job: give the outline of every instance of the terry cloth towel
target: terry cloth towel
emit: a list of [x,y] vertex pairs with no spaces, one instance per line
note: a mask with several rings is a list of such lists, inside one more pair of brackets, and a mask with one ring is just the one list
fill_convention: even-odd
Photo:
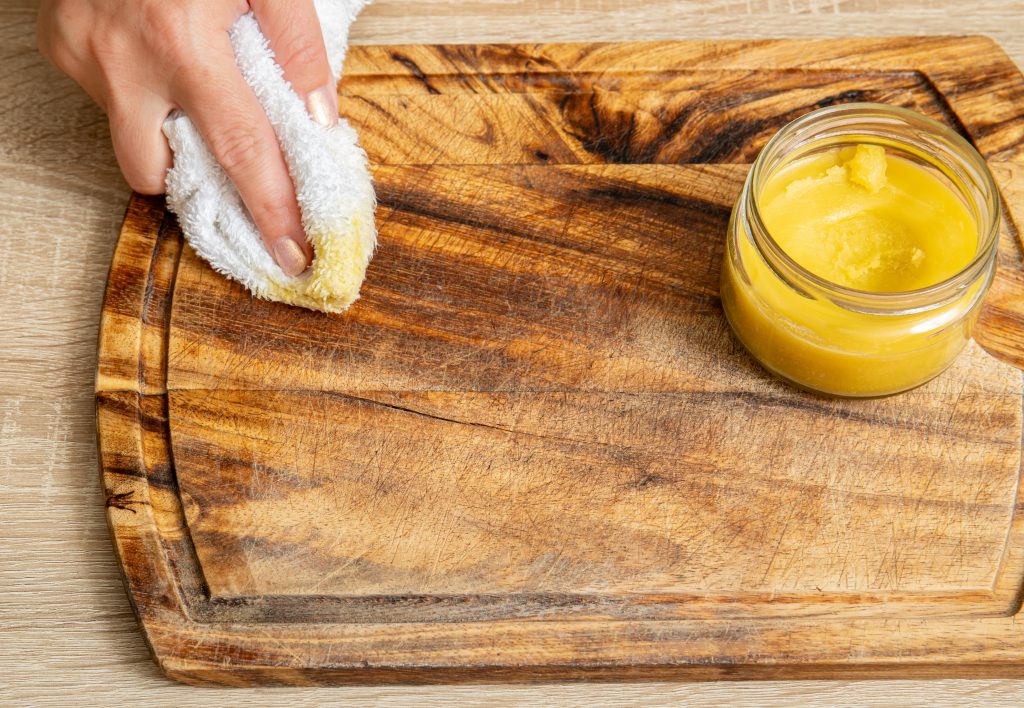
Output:
[[[375,198],[365,153],[358,144],[356,132],[342,119],[336,127],[326,128],[310,119],[304,104],[288,84],[251,12],[238,19],[229,34],[241,72],[258,97],[276,133],[294,184],[306,234],[315,250],[311,268],[297,277],[286,276],[265,248],[259,234],[235,187],[213,156],[189,118],[178,110],[162,126],[175,157],[166,179],[167,205],[177,216],[187,241],[215,270],[243,284],[258,297],[328,312],[342,312],[356,299],[376,242],[374,219]],[[367,0],[319,0],[315,1],[332,70],[339,77],[347,46],[349,27]]]

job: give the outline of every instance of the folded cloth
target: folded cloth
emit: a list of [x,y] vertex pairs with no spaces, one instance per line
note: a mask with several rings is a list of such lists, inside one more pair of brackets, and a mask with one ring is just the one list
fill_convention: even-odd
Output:
[[[315,251],[312,266],[297,277],[286,276],[267,251],[252,220],[232,182],[210,152],[191,120],[180,110],[171,114],[162,127],[175,156],[166,180],[167,204],[177,216],[187,241],[215,270],[241,283],[258,297],[328,312],[343,312],[356,298],[377,240],[374,219],[375,197],[365,155],[351,126],[342,119],[336,127],[326,128],[310,119],[304,104],[286,80],[251,12],[238,19],[229,34],[239,68],[261,103],[275,131],[293,181],[305,231]],[[339,77],[347,46],[348,29],[367,0],[316,0],[316,5],[332,70]]]

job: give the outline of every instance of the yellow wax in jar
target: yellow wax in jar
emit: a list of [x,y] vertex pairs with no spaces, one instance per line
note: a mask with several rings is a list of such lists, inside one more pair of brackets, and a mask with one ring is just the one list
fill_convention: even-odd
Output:
[[924,169],[904,159],[887,157],[882,146],[859,145],[853,148],[835,150],[790,164],[767,182],[758,203],[766,229],[786,253],[807,270],[831,282],[853,289],[875,292],[893,292],[915,290],[941,282],[961,271],[974,257],[978,241],[975,223],[958,197]]
[[[980,242],[976,223],[958,194],[924,168],[907,159],[887,154],[881,146],[860,145],[831,150],[796,160],[768,176],[757,202],[765,228],[781,249],[807,271],[833,284],[871,293],[905,292],[935,285],[959,273],[974,259]],[[813,390],[848,396],[873,396],[898,392],[925,382],[948,366],[969,338],[975,313],[970,312],[984,284],[976,283],[954,302],[919,313],[882,315],[851,310],[826,297],[807,296],[789,285],[770,267],[742,227],[731,245],[723,270],[722,300],[729,320],[744,345],[770,370]],[[742,272],[738,273],[732,249],[736,249]]]

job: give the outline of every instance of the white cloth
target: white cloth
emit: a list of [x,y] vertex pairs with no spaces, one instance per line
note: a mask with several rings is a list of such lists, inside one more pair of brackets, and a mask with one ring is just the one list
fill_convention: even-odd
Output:
[[[358,144],[356,132],[342,119],[336,127],[326,128],[311,120],[305,106],[287,82],[251,12],[238,19],[229,34],[239,68],[260,101],[278,137],[295,187],[305,230],[315,252],[312,268],[298,277],[287,277],[264,247],[259,234],[234,185],[213,156],[190,119],[179,110],[166,119],[163,129],[175,157],[166,179],[167,205],[177,216],[187,241],[215,270],[243,284],[258,297],[329,312],[342,312],[356,299],[376,242],[374,218],[375,197],[364,151]],[[332,70],[339,77],[347,46],[349,27],[367,0],[316,0],[316,5]]]

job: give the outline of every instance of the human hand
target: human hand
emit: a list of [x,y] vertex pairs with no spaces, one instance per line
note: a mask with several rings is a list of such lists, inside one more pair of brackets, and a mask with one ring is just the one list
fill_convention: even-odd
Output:
[[171,110],[179,107],[187,113],[238,190],[270,252],[287,275],[298,275],[308,267],[313,252],[305,237],[291,179],[273,129],[257,99],[237,68],[227,32],[238,18],[251,9],[295,92],[305,100],[310,115],[321,124],[332,125],[337,121],[335,89],[313,0],[176,0],[43,0],[39,14],[38,43],[41,52],[85,89],[108,115],[116,158],[131,188],[145,194],[162,194],[172,155],[160,127]]

